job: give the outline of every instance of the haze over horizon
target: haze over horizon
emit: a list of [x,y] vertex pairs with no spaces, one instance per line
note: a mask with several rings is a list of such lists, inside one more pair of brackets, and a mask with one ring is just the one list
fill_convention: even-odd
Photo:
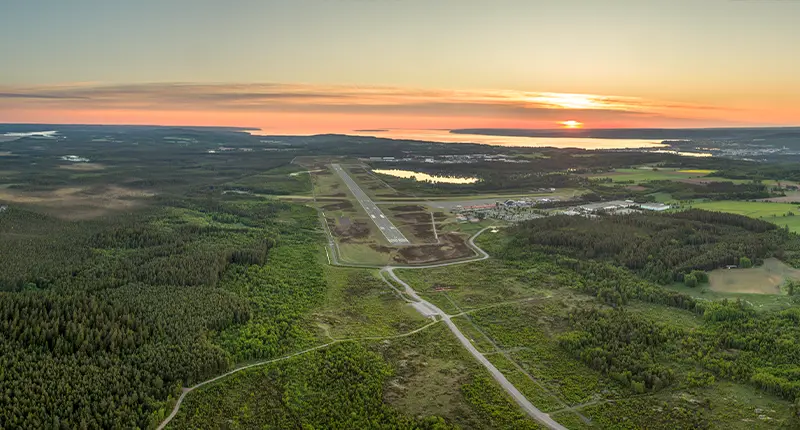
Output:
[[236,126],[257,127],[274,134],[346,132],[359,129],[558,128],[781,126],[800,126],[800,57],[791,54],[800,43],[800,33],[795,28],[800,2],[711,0],[705,1],[548,1],[544,0],[454,1],[241,1],[231,4],[209,0],[158,2],[113,3],[95,0],[58,1],[32,0],[5,4],[0,19],[0,122]]

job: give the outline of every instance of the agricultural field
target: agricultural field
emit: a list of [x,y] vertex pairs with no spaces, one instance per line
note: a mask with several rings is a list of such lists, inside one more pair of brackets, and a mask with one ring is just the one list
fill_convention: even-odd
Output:
[[738,201],[713,201],[711,202],[694,202],[689,205],[691,208],[731,213],[761,219],[772,223],[782,227],[787,226],[791,232],[800,232],[800,206],[789,203],[760,202]]
[[640,168],[616,169],[612,172],[595,174],[584,176],[590,179],[596,179],[609,178],[613,182],[626,182],[631,181],[635,184],[651,181],[666,180],[681,180],[697,178],[708,176],[713,171],[705,170],[686,170],[665,168],[647,167],[638,167]]

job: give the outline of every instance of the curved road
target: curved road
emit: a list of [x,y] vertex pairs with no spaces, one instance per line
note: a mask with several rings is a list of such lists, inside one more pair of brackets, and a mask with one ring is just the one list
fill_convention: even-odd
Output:
[[[474,240],[481,234],[492,227],[487,227],[479,231],[468,240],[468,245],[476,252],[476,256],[470,259],[451,262],[417,266],[381,266],[343,264],[338,261],[335,243],[323,220],[325,231],[328,235],[330,251],[329,255],[330,263],[337,266],[369,268],[380,268],[382,274],[386,273],[398,284],[403,287],[404,293],[413,299],[415,309],[427,317],[439,317],[448,327],[467,350],[489,371],[492,376],[529,416],[550,429],[557,430],[568,430],[545,413],[537,408],[481,353],[472,344],[469,340],[451,320],[452,317],[433,304],[421,298],[411,286],[402,280],[394,273],[394,269],[428,269],[468,263],[489,259],[489,254],[475,244]],[[189,388],[184,388],[182,393],[169,416],[158,426],[158,430],[162,430],[176,416],[185,397],[188,393],[202,386],[216,381],[237,372],[250,368],[285,360],[341,342],[360,339],[336,340],[335,341],[301,351],[282,357],[240,367]],[[438,321],[434,322],[408,333],[387,338],[408,336],[424,329]]]
[[[491,373],[494,378],[519,405],[527,414],[540,423],[551,429],[560,430],[568,430],[548,415],[534,406],[483,354],[479,352],[452,321],[450,316],[433,304],[422,299],[412,287],[402,280],[394,273],[394,269],[428,269],[468,263],[489,259],[489,254],[474,243],[475,239],[485,231],[494,227],[485,227],[469,238],[468,245],[476,253],[475,257],[469,259],[437,264],[414,266],[390,266],[382,267],[363,264],[342,264],[338,258],[338,246],[323,217],[322,221],[323,227],[328,239],[328,247],[331,251],[326,250],[330,264],[338,266],[368,268],[380,268],[382,278],[396,291],[395,287],[384,278],[382,273],[388,273],[392,279],[405,289],[405,293],[413,299],[415,309],[426,317],[432,317],[439,316],[446,324],[467,350]],[[404,296],[404,300],[409,301]]]

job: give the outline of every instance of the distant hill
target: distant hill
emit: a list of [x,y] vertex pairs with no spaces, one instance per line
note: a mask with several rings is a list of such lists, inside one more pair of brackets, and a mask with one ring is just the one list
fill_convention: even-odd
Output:
[[84,131],[107,132],[113,133],[118,132],[123,132],[127,130],[141,131],[184,132],[190,131],[197,132],[207,132],[211,131],[222,132],[240,132],[258,130],[258,128],[236,127],[191,126],[169,126],[147,125],[105,125],[83,124],[44,124],[24,123],[20,124],[8,123],[0,123],[0,133],[13,132],[35,132],[45,130],[70,131]]

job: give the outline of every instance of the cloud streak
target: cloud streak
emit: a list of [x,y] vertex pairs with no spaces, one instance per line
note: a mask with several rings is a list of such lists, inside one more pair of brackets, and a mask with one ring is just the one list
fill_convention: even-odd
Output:
[[658,101],[619,96],[497,90],[433,90],[384,87],[331,86],[290,84],[226,84],[153,83],[118,85],[81,84],[32,87],[0,87],[0,110],[53,111],[75,110],[94,111],[154,111],[246,113],[264,113],[375,116],[373,115],[445,118],[461,117],[550,122],[577,119],[588,124],[623,124],[629,121],[690,119],[723,117],[732,110],[706,105]]

